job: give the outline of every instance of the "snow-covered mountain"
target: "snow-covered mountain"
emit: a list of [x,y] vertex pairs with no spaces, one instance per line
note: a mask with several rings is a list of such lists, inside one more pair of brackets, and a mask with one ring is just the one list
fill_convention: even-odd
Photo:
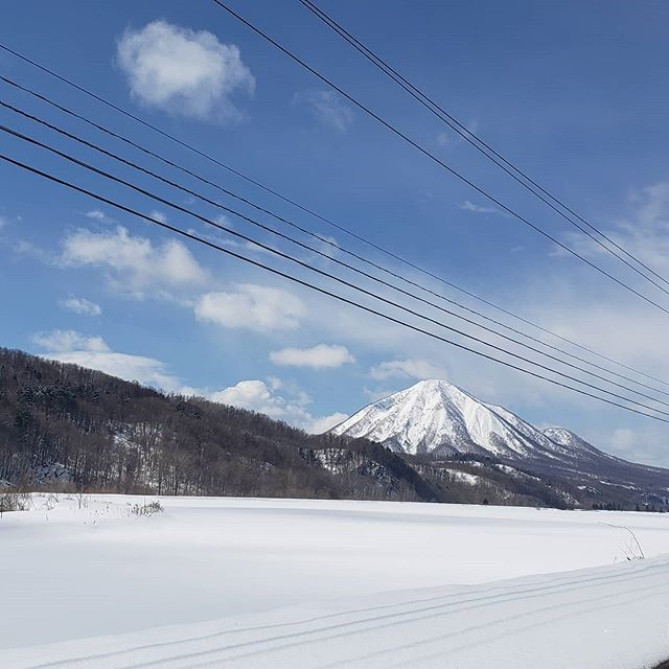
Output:
[[537,456],[551,458],[562,457],[572,446],[561,444],[504,408],[484,403],[468,393],[444,380],[424,380],[411,387],[370,404],[333,429],[333,434],[367,438],[384,444],[394,450],[414,455],[426,453],[449,455],[456,453],[470,453],[506,459],[525,459]]
[[564,428],[554,427],[542,431],[504,408],[483,402],[459,388],[442,380],[426,380],[404,390],[374,402],[333,428],[332,433],[357,438],[362,437],[379,442],[397,452],[413,455],[430,454],[447,458],[456,454],[469,454],[502,462],[557,479],[570,481],[583,489],[592,485],[616,486],[624,489],[653,490],[656,495],[667,496],[669,489],[669,474],[667,470],[630,463],[602,452],[574,433]]

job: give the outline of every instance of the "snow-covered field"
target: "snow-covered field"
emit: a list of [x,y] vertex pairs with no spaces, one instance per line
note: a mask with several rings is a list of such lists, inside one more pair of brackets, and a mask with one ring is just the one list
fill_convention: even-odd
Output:
[[[5,514],[0,521],[0,667],[7,668],[201,667],[295,669],[421,667],[451,669],[643,669],[669,657],[669,515],[390,503],[212,498],[161,498],[165,512],[138,518],[129,508],[144,498],[97,495],[83,498],[35,496],[32,511]],[[626,526],[634,532],[647,559],[627,560],[640,552]]]

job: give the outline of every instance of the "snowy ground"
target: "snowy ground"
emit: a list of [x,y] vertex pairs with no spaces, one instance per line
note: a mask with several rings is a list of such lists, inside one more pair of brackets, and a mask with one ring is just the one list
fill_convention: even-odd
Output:
[[[603,512],[569,512],[516,508],[358,502],[201,498],[160,498],[166,511],[152,517],[135,517],[129,507],[143,498],[95,495],[88,498],[35,496],[32,511],[7,514],[0,520],[0,594],[3,613],[0,626],[0,666],[4,668],[210,667],[292,669],[423,667],[455,669],[643,669],[669,657],[669,515]],[[640,551],[624,527],[632,529],[648,559],[628,561]]]

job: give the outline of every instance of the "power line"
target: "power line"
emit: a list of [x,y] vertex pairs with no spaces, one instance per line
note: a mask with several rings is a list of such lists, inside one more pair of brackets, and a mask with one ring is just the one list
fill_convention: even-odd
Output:
[[213,242],[154,218],[106,197],[0,153],[0,159],[24,170],[80,193],[108,205],[187,238],[288,280],[393,323],[425,335],[429,337],[523,373],[563,388],[625,410],[629,412],[669,424],[669,420],[633,408],[583,390],[492,356],[387,314],[311,283],[219,245]]
[[[120,156],[12,105],[0,100],[0,106],[42,125],[59,134],[130,167],[215,207],[239,217],[257,227],[318,255],[330,261],[382,285],[470,324],[555,361],[650,400],[669,406],[666,402],[600,375],[568,362],[495,330],[413,294],[395,285],[379,278],[280,232],[251,218],[200,193],[164,177],[134,162]],[[561,350],[555,350],[609,373],[647,388],[657,393],[668,395],[665,391],[644,384]],[[63,156],[59,151],[5,126],[0,126],[1,130]],[[454,301],[443,298],[447,301],[486,320],[508,328],[508,327],[489,318]],[[289,222],[276,217],[319,239],[320,237]],[[509,328],[521,335],[531,338],[519,331]],[[344,250],[335,244],[331,244],[339,250]],[[249,204],[256,206],[253,202],[243,200]],[[388,272],[400,279],[399,275]],[[552,347],[539,341],[541,345]]]
[[621,261],[631,269],[658,287],[661,287],[640,270],[593,235],[571,218],[572,216],[603,238],[616,249],[634,261],[668,286],[669,281],[658,273],[572,209],[547,189],[536,182],[516,165],[497,151],[480,137],[449,113],[432,98],[422,91],[353,35],[311,0],[299,0],[305,7],[419,102],[472,146],[500,168],[518,183],[537,197],[559,215]]
[[[487,316],[456,301],[448,298],[367,259],[261,206],[228,190],[118,134],[103,127],[31,90],[12,82],[14,85],[65,112],[87,122],[94,127],[123,141],[151,156],[249,205],[306,234],[391,276],[434,296],[447,303],[550,349],[598,369],[658,393],[669,396],[667,392],[644,383],[559,348]],[[77,142],[147,174],[223,210],[235,213],[231,209],[196,192],[173,182],[159,175],[60,128],[36,116],[0,100],[0,106],[25,117]],[[363,275],[390,287],[449,314],[492,332],[511,341],[555,360],[559,359],[506,336],[416,296],[353,267],[291,238],[280,235],[294,243]],[[645,393],[638,393],[645,398],[656,400]],[[596,374],[592,374],[601,380],[612,381]],[[582,369],[567,362],[559,361],[569,366]],[[271,229],[272,234],[279,234],[275,230]]]
[[[389,257],[477,301],[559,340],[615,365],[668,387],[669,383],[650,374],[640,371],[568,338],[526,318],[518,315],[470,291],[461,287],[445,278],[418,265],[345,227],[302,205],[205,153],[193,146],[105,99],[11,48],[0,43],[0,48],[26,63],[44,72],[123,115],[136,121],[153,131],[234,174],[242,179],[275,196],[285,202]],[[48,100],[2,76],[5,82],[44,99]],[[68,111],[71,114],[101,129],[101,127],[83,117]],[[119,137],[133,145],[132,141]]]
[[[465,322],[560,363],[650,400],[669,406],[667,403],[643,392],[636,390],[559,358],[501,333],[495,330],[417,296],[395,285],[370,274],[295,239],[244,215],[237,211],[145,168],[60,129],[45,121],[24,112],[19,112],[32,119],[67,137],[148,175],[166,184],[218,208],[241,218],[265,231],[277,236],[343,267],[380,284]],[[44,148],[60,153],[44,144],[4,126],[0,125],[0,129],[17,137],[36,144]],[[12,106],[0,101],[0,105],[15,110]],[[650,387],[651,390],[667,395],[669,393]],[[481,318],[487,318],[476,312]]]
[[[501,209],[530,228],[607,278],[613,281],[628,291],[669,315],[669,309],[661,305],[602,268],[559,240],[495,197],[456,170],[416,141],[394,126],[388,121],[334,83],[291,51],[279,43],[263,31],[219,0],[212,0],[212,2],[238,20],[327,85],[336,91],[346,99],[431,160]],[[669,296],[669,291],[658,285],[661,290]]]
[[[648,405],[595,385],[503,348],[478,337],[443,323],[394,301],[386,298],[333,274],[320,269],[244,234],[201,215],[189,209],[109,173],[39,141],[4,126],[0,126],[0,130],[55,154],[98,175],[127,187],[162,204],[193,217],[206,224],[228,233],[293,263],[363,294],[465,338],[519,360],[605,394],[655,412],[669,416],[669,412]],[[236,215],[250,221],[249,217],[230,210]],[[658,400],[652,400],[658,403],[665,404]],[[592,374],[582,369],[587,374]]]
[[335,225],[319,214],[298,203],[225,163],[204,152],[174,135],[163,130],[157,126],[128,111],[41,64],[9,47],[0,43],[0,48],[26,63],[46,73],[82,93],[123,115],[137,122],[164,137],[242,179],[269,193],[287,203],[331,225]]

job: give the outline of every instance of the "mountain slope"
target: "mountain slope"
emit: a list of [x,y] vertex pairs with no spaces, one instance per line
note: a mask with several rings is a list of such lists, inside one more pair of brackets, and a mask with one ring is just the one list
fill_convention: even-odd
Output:
[[[502,407],[484,403],[466,392],[442,380],[427,380],[368,405],[331,430],[333,434],[377,441],[397,452],[414,455],[431,455],[438,458],[465,455],[480,459],[489,459],[557,480],[567,481],[595,497],[626,497],[626,491],[634,491],[645,504],[666,505],[669,494],[669,471],[628,462],[602,452],[572,432],[563,428],[552,428],[542,431]],[[602,486],[608,486],[606,493],[602,492]]]

